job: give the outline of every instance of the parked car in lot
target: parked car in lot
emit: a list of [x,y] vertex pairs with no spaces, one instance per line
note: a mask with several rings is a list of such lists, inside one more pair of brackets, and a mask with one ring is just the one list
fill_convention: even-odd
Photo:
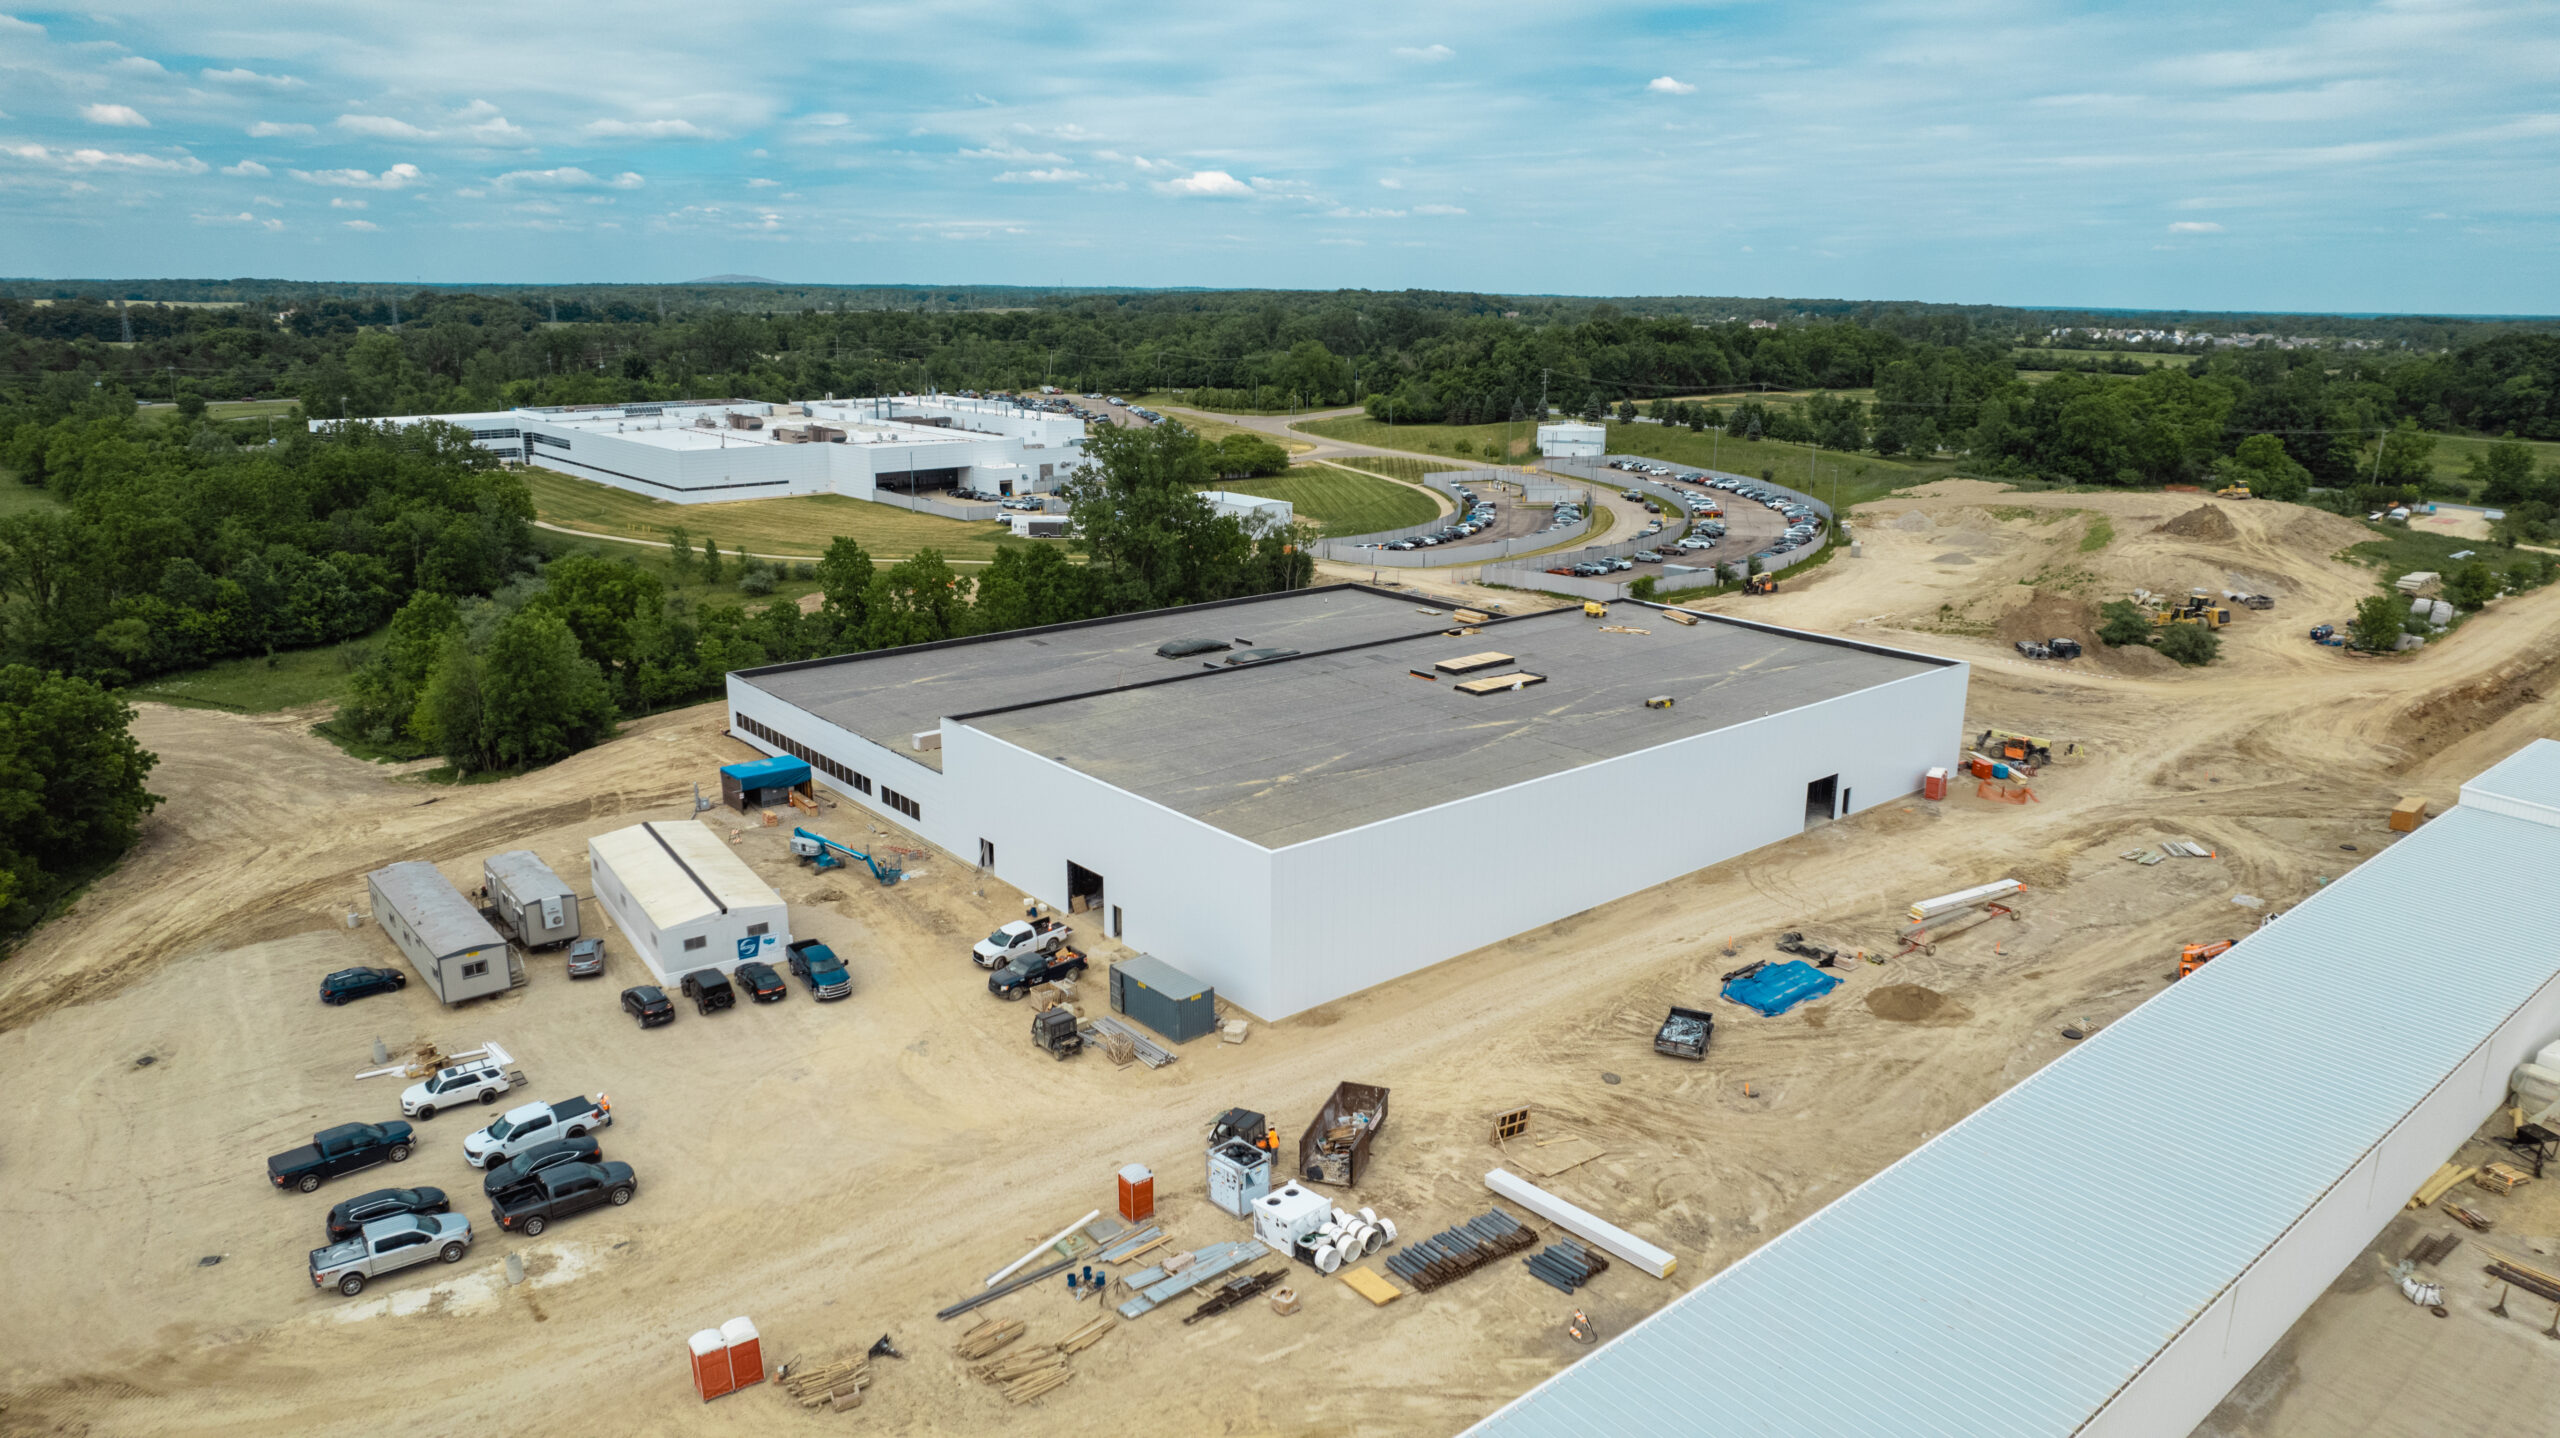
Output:
[[823,1001],[845,998],[850,994],[849,975],[841,960],[822,942],[811,939],[796,941],[787,946],[787,965],[791,973],[808,983],[813,999]]
[[602,1161],[600,1144],[592,1134],[572,1138],[561,1138],[536,1144],[504,1162],[490,1166],[484,1178],[484,1196],[492,1200],[523,1186],[537,1173],[564,1163],[593,1163]]
[[705,1015],[734,1007],[737,995],[728,978],[717,969],[708,968],[686,973],[680,985],[682,993],[696,1004],[698,1014]]
[[602,976],[605,969],[605,947],[602,938],[588,937],[573,941],[569,948],[566,969],[568,977],[573,979]]
[[1635,563],[1659,563],[1666,557],[1656,550],[1646,549],[1637,552],[1630,557]]
[[314,1133],[312,1143],[271,1157],[267,1163],[271,1181],[277,1188],[313,1192],[324,1179],[387,1163],[406,1162],[414,1142],[412,1126],[404,1121],[379,1124],[357,1123],[337,1126]]
[[614,1162],[561,1164],[537,1174],[524,1188],[493,1204],[493,1214],[501,1227],[528,1237],[538,1236],[554,1221],[594,1207],[626,1205],[636,1192],[636,1176],[628,1164]]
[[732,973],[736,986],[744,990],[753,1003],[778,1002],[788,997],[789,990],[780,973],[770,966],[760,961],[747,961],[739,964]]
[[356,1236],[367,1224],[376,1220],[414,1214],[440,1214],[449,1212],[450,1204],[443,1190],[431,1187],[376,1190],[341,1202],[329,1211],[325,1224],[326,1236],[334,1243]]
[[448,1264],[460,1262],[472,1243],[470,1219],[448,1213],[389,1216],[369,1223],[355,1236],[310,1252],[310,1274],[315,1288],[333,1287],[349,1298],[360,1294],[369,1280],[437,1258]]
[[473,1167],[483,1169],[523,1153],[536,1144],[564,1137],[579,1137],[612,1125],[613,1117],[609,1101],[581,1096],[554,1102],[539,1102],[516,1107],[486,1128],[465,1137],[464,1156]]
[[404,1090],[400,1100],[402,1115],[422,1121],[431,1120],[438,1110],[473,1101],[483,1105],[493,1104],[515,1084],[509,1069],[512,1060],[505,1050],[493,1047],[489,1053],[446,1068]]
[[1054,951],[1067,941],[1072,931],[1070,926],[1052,916],[1008,922],[974,946],[971,952],[972,961],[983,969],[998,970],[1025,953]]
[[621,1004],[624,1010],[635,1018],[641,1028],[672,1023],[676,1016],[673,1006],[661,989],[653,985],[641,985],[625,989],[621,995]]
[[1089,962],[1084,954],[1072,948],[1062,948],[1050,953],[1029,953],[1015,959],[1005,968],[991,975],[986,984],[991,993],[1008,1000],[1022,999],[1034,987],[1085,972]]
[[359,967],[332,972],[324,979],[320,989],[321,1002],[330,1005],[341,1005],[353,999],[376,993],[398,992],[405,987],[407,976],[399,970]]

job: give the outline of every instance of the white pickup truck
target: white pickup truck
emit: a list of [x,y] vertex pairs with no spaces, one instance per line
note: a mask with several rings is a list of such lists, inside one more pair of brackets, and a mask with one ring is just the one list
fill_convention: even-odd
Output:
[[464,1140],[465,1158],[474,1167],[483,1169],[510,1158],[544,1141],[585,1135],[613,1124],[610,1102],[601,1095],[591,1100],[582,1096],[556,1102],[541,1102],[515,1107],[487,1128],[474,1132]]
[[400,1099],[402,1116],[423,1121],[430,1119],[440,1110],[468,1102],[491,1104],[507,1091],[526,1082],[522,1073],[513,1069],[514,1060],[503,1048],[489,1043],[478,1057],[468,1058],[404,1089]]
[[1054,918],[1042,918],[1008,923],[974,946],[971,953],[974,961],[981,969],[994,970],[1005,968],[1015,959],[1029,953],[1053,953],[1070,938],[1071,927]]

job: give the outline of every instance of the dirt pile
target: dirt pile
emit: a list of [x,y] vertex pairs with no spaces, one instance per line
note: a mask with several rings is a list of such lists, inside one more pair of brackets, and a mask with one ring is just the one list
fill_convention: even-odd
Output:
[[1895,1023],[1959,1023],[1971,1017],[1970,1011],[1939,992],[1917,984],[1904,983],[1882,986],[1869,992],[1864,1000],[1865,1008],[1878,1017]]
[[2097,649],[2095,610],[2085,602],[2051,590],[2036,589],[2027,602],[2003,614],[1995,626],[1995,637],[2007,644],[2022,641],[2042,642],[2059,636],[2077,640],[2087,649]]
[[2156,527],[2154,533],[2209,542],[2228,542],[2238,538],[2238,529],[2220,507],[2208,504],[2198,506]]

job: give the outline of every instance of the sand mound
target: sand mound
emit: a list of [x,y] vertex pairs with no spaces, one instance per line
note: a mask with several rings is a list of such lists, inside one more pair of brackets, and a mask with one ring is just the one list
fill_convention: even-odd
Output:
[[1891,522],[1892,527],[1898,530],[1917,533],[1929,531],[1935,527],[1933,522],[1925,512],[1913,510],[1905,513]]
[[2003,642],[2042,641],[2061,636],[2078,640],[2088,651],[2098,648],[2095,633],[2097,618],[2088,603],[2057,593],[2038,588],[2025,603],[2007,612],[1998,619],[1994,635]]
[[1960,552],[1951,552],[1936,555],[1934,562],[1947,565],[1970,565],[1976,562],[1971,557]]
[[2155,528],[2152,532],[2210,542],[2225,542],[2238,538],[2238,531],[2229,518],[2218,506],[2207,504],[2198,506]]
[[1888,1021],[1908,1023],[1953,1020],[1969,1017],[1968,1012],[1938,992],[1920,985],[1904,983],[1884,986],[1870,991],[1864,999],[1865,1006],[1873,1014]]
[[2182,668],[2175,661],[2144,644],[2119,647],[2092,646],[2087,652],[2109,671],[2127,675],[2159,675],[2177,673]]

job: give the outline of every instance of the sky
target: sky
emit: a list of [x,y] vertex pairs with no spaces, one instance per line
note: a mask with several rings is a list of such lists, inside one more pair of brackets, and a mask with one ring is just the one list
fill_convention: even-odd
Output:
[[1549,294],[1725,294],[2144,308],[2546,314],[2560,312],[2560,3],[2378,3],[1867,3],[1234,5],[479,3],[97,0],[76,10],[0,9],[0,274],[19,277],[241,276],[448,283],[672,282],[735,273],[797,282],[1440,289]]

